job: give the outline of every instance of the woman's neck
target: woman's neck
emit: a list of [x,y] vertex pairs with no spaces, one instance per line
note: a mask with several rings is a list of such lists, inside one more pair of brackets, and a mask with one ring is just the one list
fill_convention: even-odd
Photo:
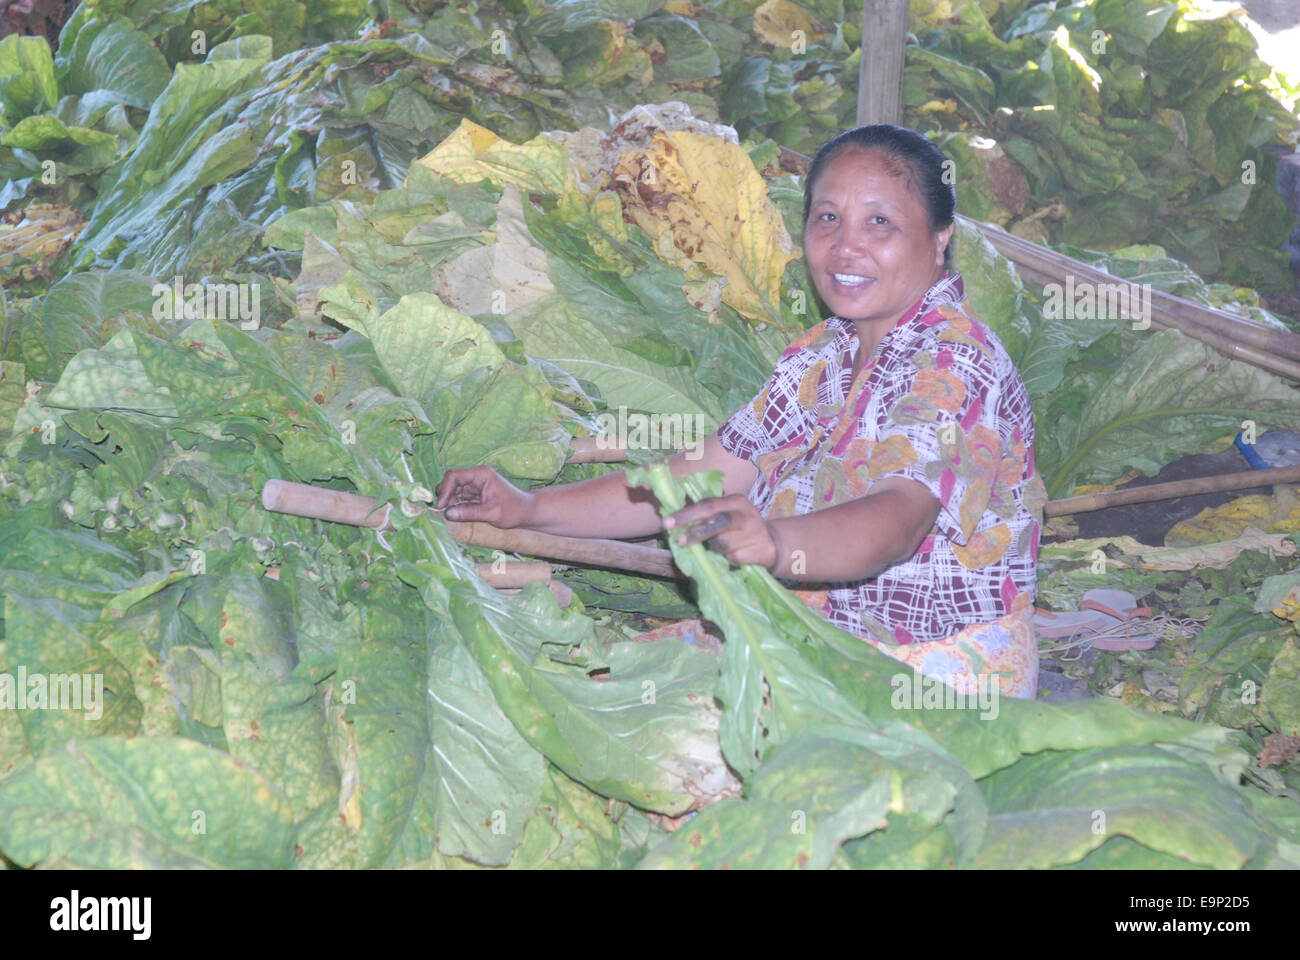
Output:
[[894,324],[890,323],[882,325],[879,321],[855,321],[854,323],[858,338],[858,346],[853,366],[853,375],[855,379],[873,354],[880,342],[887,334]]

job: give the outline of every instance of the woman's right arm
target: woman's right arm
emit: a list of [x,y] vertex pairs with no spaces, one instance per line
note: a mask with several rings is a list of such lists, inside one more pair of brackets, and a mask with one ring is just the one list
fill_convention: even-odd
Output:
[[[651,536],[664,529],[654,497],[647,489],[628,487],[624,470],[591,479],[527,492],[514,487],[489,466],[448,470],[437,490],[437,508],[446,508],[446,518],[453,521],[482,521],[501,527],[520,527],[563,536],[621,539]],[[724,494],[747,494],[758,472],[754,464],[726,452],[715,433],[704,441],[702,455],[689,460],[683,450],[666,460],[675,477],[699,471],[720,470],[724,476]]]

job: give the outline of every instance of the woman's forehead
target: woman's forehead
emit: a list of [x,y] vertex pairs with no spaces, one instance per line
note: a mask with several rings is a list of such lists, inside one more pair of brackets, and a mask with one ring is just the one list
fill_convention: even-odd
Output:
[[[853,196],[859,192],[870,193],[872,197],[862,196],[863,201],[882,194],[881,199],[889,198],[899,200],[905,196],[917,203],[921,202],[911,170],[906,163],[887,153],[880,151],[867,152],[859,149],[848,157],[849,151],[836,155],[814,184],[812,193],[816,201],[829,203],[834,201],[825,195],[831,188],[830,180],[835,179],[838,187]],[[865,178],[875,179],[870,191],[863,190],[867,182]]]
[[832,158],[825,168],[827,172],[834,170],[843,172],[851,169],[855,172],[873,172],[897,179],[910,179],[912,171],[905,160],[885,150],[877,148],[869,149],[851,147],[843,150]]

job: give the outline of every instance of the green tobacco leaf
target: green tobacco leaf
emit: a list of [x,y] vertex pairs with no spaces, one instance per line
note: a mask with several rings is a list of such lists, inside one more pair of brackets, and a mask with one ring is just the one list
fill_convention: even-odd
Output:
[[512,852],[527,836],[526,822],[543,798],[544,759],[528,744],[498,706],[485,677],[465,645],[445,626],[429,651],[428,701],[430,718],[429,734],[436,788],[434,811],[438,826],[437,847],[439,854],[462,857],[484,865],[508,863]]
[[25,118],[0,137],[0,145],[24,150],[54,163],[54,173],[59,179],[97,172],[112,164],[118,155],[119,141],[114,134],[84,127],[66,124],[53,114],[44,114]]
[[[415,398],[460,379],[475,369],[496,367],[504,361],[500,349],[482,324],[447,306],[433,293],[419,293],[403,296],[397,305],[382,314],[362,320],[340,315],[335,318],[369,337],[383,367],[404,396]],[[338,287],[322,290],[322,300],[348,295]]]
[[888,826],[892,814],[912,813],[919,807],[933,823],[951,803],[956,791],[939,773],[908,769],[858,744],[823,736],[801,734],[791,739],[747,781],[745,800],[724,800],[710,806],[653,849],[639,865],[644,868],[728,868],[825,869],[838,848],[845,841]]
[[230,755],[267,776],[278,787],[295,819],[337,796],[338,776],[327,750],[323,712],[314,700],[314,684],[304,671],[298,671],[293,640],[292,608],[274,582],[246,575],[226,578],[226,596],[221,609],[220,641],[216,646],[220,664],[222,724]]
[[533,367],[505,362],[494,370],[477,369],[456,388],[436,389],[426,404],[432,425],[438,434],[438,461],[448,467],[465,467],[488,464],[511,476],[550,482],[563,466],[571,435],[560,425],[551,392],[542,374]]
[[123,17],[109,21],[96,18],[85,25],[73,35],[73,42],[66,54],[61,48],[59,58],[64,90],[68,93],[87,93],[101,90],[110,92],[118,101],[147,110],[166,87],[172,73],[167,62],[147,34],[139,30]]
[[0,105],[3,109],[4,124],[11,125],[23,117],[55,106],[58,100],[58,90],[53,59],[48,41],[44,37],[28,36],[17,33],[11,33],[0,41]]
[[597,319],[577,313],[565,299],[555,295],[513,312],[509,316],[509,327],[523,341],[528,354],[550,360],[580,380],[594,384],[611,410],[624,407],[635,410],[703,418],[705,433],[711,432],[731,411],[723,409],[709,393],[700,389],[688,367],[660,364],[614,344]]
[[1049,867],[1075,862],[1113,836],[1124,835],[1158,852],[1214,868],[1240,868],[1267,840],[1239,793],[1216,779],[1208,770],[1155,747],[1050,752],[1026,758],[981,782],[990,811],[988,840],[971,866],[996,869]]
[[40,597],[24,597],[8,586],[4,600],[5,640],[0,646],[0,700],[4,710],[16,710],[32,753],[38,756],[50,753],[72,738],[135,734],[143,708],[136,698],[128,672],[105,649],[80,628],[89,625],[70,622],[55,605]]
[[953,237],[954,266],[963,278],[966,295],[975,316],[992,329],[1006,348],[1012,360],[1018,364],[1028,344],[1032,328],[1023,299],[1021,284],[1013,266],[994,249],[982,232],[959,220]]
[[[571,777],[604,796],[625,800],[646,809],[678,816],[699,799],[717,796],[731,781],[717,747],[717,711],[711,700],[718,665],[712,656],[684,644],[615,644],[607,649],[608,679],[593,678],[573,657],[572,650],[601,650],[590,620],[557,607],[552,593],[539,585],[509,603],[466,570],[460,580],[446,579],[452,619],[489,682],[498,704],[528,742]],[[446,577],[424,563],[403,568],[403,578],[414,584],[428,584],[430,575]],[[424,516],[417,527],[430,544],[455,543]]]
[[1260,691],[1259,701],[1260,711],[1271,719],[1270,727],[1288,737],[1300,737],[1300,648],[1296,645],[1294,633],[1274,658],[1267,677]]
[[[612,821],[606,813],[607,801],[551,766],[543,779],[537,811],[526,825],[523,839],[505,868],[513,870],[558,869],[608,869],[618,866],[622,840],[620,826]],[[431,861],[411,866],[441,869],[476,869],[480,865],[471,860],[435,854]]]
[[[549,271],[552,283],[567,302],[569,313],[596,321],[609,344],[654,364],[689,367],[694,398],[705,408],[717,407],[724,416],[752,399],[769,376],[778,354],[786,347],[788,339],[771,326],[759,332],[728,306],[718,305],[714,312],[707,292],[686,296],[686,287],[708,290],[711,280],[686,286],[683,271],[660,260],[648,237],[638,231],[627,231],[625,236],[616,235],[599,211],[565,205],[545,217],[526,207],[525,211],[533,236],[551,252]],[[673,413],[675,407],[648,408]],[[514,325],[513,312],[506,321]]]
[[[19,410],[23,405],[26,391],[27,371],[24,364],[12,361],[0,361],[0,440],[9,438]],[[0,325],[4,318],[0,315]]]
[[162,634],[162,615],[160,603],[153,600],[137,605],[129,615],[94,625],[89,634],[130,674],[135,698],[140,702],[139,733],[146,736],[177,735],[180,731],[178,709],[166,684],[164,664],[156,646]]
[[1254,419],[1263,426],[1283,426],[1297,404],[1297,392],[1281,379],[1244,362],[1227,359],[1212,348],[1174,330],[1143,333],[1137,347],[1091,391],[1090,400],[1082,408],[1052,425],[1053,440],[1062,452],[1060,461],[1043,465],[1050,497],[1067,494],[1081,477],[1109,482],[1131,466],[1151,475],[1173,459],[1201,451],[1210,440],[1239,426],[1243,419]]
[[17,593],[54,603],[61,614],[73,622],[95,621],[105,603],[136,584],[140,575],[140,557],[84,533],[44,525],[31,530],[6,553],[0,581],[6,593]]
[[64,748],[25,766],[0,783],[0,851],[19,865],[84,869],[160,869],[193,868],[265,869],[288,867],[293,855],[292,819],[284,800],[266,778],[222,753],[189,740],[174,737],[102,738],[69,742]]
[[[727,762],[745,778],[758,768],[768,750],[783,743],[811,723],[826,722],[841,723],[851,727],[866,727],[865,717],[836,690],[834,684],[801,657],[796,646],[773,628],[746,574],[758,568],[731,570],[725,558],[699,544],[683,548],[668,538],[676,564],[702,586],[699,601],[703,615],[721,627],[725,638],[717,696],[725,707],[719,735]],[[664,516],[684,506],[687,490],[697,499],[721,495],[720,476],[694,475],[684,490],[674,480],[666,464],[660,462],[650,467],[628,470],[628,484],[649,486],[658,499]],[[770,587],[781,589],[773,580]]]
[[340,651],[339,668],[332,683],[337,709],[334,734],[344,783],[337,808],[355,835],[364,865],[403,866],[426,861],[437,854],[467,858],[482,865],[508,863],[539,800],[545,763],[501,712],[478,667],[451,626],[435,589],[425,594],[433,600],[433,611],[422,611],[417,592],[390,579],[371,586],[373,606],[364,617],[362,641]]
[[1185,716],[1204,716],[1211,721],[1239,726],[1268,723],[1261,711],[1257,697],[1243,695],[1249,690],[1258,690],[1268,676],[1271,664],[1285,642],[1286,624],[1269,617],[1261,617],[1252,609],[1249,597],[1229,596],[1219,599],[1211,617],[1194,639],[1179,680],[1179,708]]
[[178,413],[167,387],[156,387],[145,374],[145,368],[137,351],[135,337],[127,330],[121,330],[100,349],[85,349],[69,361],[56,385],[44,399],[52,406],[76,409],[89,407],[129,409],[156,416],[173,417]]
[[552,767],[543,783],[538,811],[526,826],[523,840],[509,866],[514,869],[609,869],[616,866],[621,841],[619,827],[606,816],[606,801]]
[[1210,869],[1210,867],[1190,862],[1184,859],[1152,849],[1126,836],[1117,835],[1108,837],[1104,843],[1076,862],[1061,865],[1060,869],[1079,870],[1093,869],[1110,870],[1131,870]]
[[89,223],[78,241],[85,248],[101,253],[116,241],[126,239],[128,248],[147,256],[178,206],[201,190],[250,167],[258,158],[252,130],[246,122],[226,125],[219,109],[228,99],[253,87],[266,58],[218,59],[202,64],[179,63],[164,92],[154,101],[133,153],[107,173]]
[[161,332],[149,319],[154,306],[153,281],[142,274],[128,270],[99,270],[90,272],[68,274],[55,283],[46,295],[41,309],[33,313],[21,329],[23,357],[31,375],[41,380],[56,381],[71,357],[83,349],[102,347],[110,337],[124,327]]

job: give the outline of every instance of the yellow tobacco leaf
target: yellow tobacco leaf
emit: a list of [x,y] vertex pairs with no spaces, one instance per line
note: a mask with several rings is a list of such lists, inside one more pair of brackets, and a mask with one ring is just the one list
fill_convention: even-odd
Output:
[[[722,299],[744,316],[782,326],[779,305],[781,279],[788,262],[802,253],[794,246],[777,209],[769,199],[766,185],[744,148],[716,137],[682,131],[656,131],[648,145],[623,152],[611,175],[611,187],[620,195],[626,215],[656,241],[656,249],[663,260],[676,265],[701,264],[726,280]],[[687,281],[705,279],[703,271],[688,268]]]
[[753,32],[762,42],[775,46],[789,48],[793,41],[795,31],[803,31],[805,42],[812,42],[823,37],[826,32],[821,24],[804,8],[787,0],[768,0],[753,12]]
[[1233,539],[1192,546],[1152,548],[1142,554],[1141,565],[1144,569],[1161,570],[1187,570],[1202,567],[1222,569],[1228,566],[1245,550],[1252,550],[1272,556],[1290,557],[1296,553],[1296,545],[1282,533],[1267,534],[1255,527],[1247,527],[1241,535]]
[[562,145],[549,137],[539,135],[523,144],[515,144],[498,137],[488,129],[463,118],[461,124],[432,151],[416,161],[438,174],[460,183],[473,183],[485,178],[499,186],[512,183],[529,193],[563,195],[575,188],[567,153]]
[[31,279],[47,270],[84,228],[86,223],[74,207],[56,204],[35,204],[18,213],[10,214],[0,225],[0,268],[13,272],[21,279]]
[[1165,546],[1185,546],[1231,540],[1241,536],[1248,528],[1253,527],[1268,533],[1300,533],[1300,503],[1292,486],[1280,484],[1275,486],[1273,496],[1255,494],[1239,497],[1217,507],[1207,508],[1191,518],[1175,524],[1165,536]]

